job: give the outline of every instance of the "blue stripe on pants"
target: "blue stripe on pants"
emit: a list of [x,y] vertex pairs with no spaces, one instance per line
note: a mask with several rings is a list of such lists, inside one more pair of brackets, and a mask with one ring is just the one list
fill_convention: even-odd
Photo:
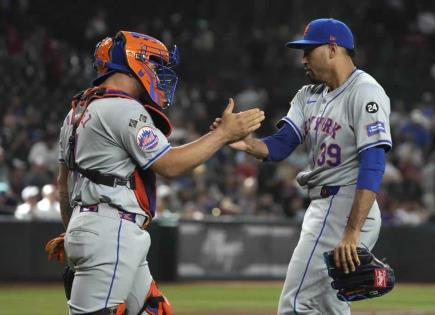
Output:
[[108,294],[105,304],[105,308],[107,308],[107,306],[111,293],[115,277],[117,269],[119,258],[119,253],[120,239],[120,235],[122,224],[123,219],[120,219],[119,222],[120,222],[119,225],[117,239],[116,260],[114,270],[112,277]]
[[305,269],[302,279],[295,296],[294,300],[293,307],[295,315],[297,315],[296,305],[297,299],[297,297],[303,284],[306,275],[311,261],[312,257],[317,245],[320,238],[323,232],[332,204],[333,198],[334,200],[335,194],[331,199],[329,205],[321,230],[318,237],[317,238],[314,246],[312,250]]

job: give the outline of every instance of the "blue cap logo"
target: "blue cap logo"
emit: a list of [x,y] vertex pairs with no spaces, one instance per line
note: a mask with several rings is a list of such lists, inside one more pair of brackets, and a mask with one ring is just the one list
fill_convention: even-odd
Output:
[[353,50],[354,48],[354,42],[353,35],[349,27],[341,21],[330,18],[324,18],[318,19],[312,21],[305,27],[303,39],[289,42],[285,45],[290,48],[302,49],[306,46],[313,45],[320,45],[324,44],[335,43],[339,46]]
[[307,24],[304,30],[304,38],[306,36],[309,30],[310,26],[310,24]]

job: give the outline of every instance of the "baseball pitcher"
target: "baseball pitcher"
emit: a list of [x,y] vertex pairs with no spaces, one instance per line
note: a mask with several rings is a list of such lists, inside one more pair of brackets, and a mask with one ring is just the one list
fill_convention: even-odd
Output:
[[[242,150],[267,161],[279,161],[285,159],[299,144],[304,144],[309,156],[309,168],[297,175],[298,184],[307,189],[311,202],[304,216],[300,238],[291,259],[278,307],[278,315],[350,314],[349,304],[337,298],[337,292],[332,288],[327,266],[322,253],[333,250],[334,265],[346,274],[353,273],[360,263],[357,251],[358,246],[371,249],[377,241],[381,223],[380,212],[375,196],[379,190],[385,166],[384,155],[392,146],[389,123],[390,101],[384,90],[373,77],[355,67],[352,58],[354,51],[353,34],[347,25],[335,19],[318,19],[309,23],[305,30],[303,39],[287,43],[287,47],[303,50],[302,63],[312,84],[304,86],[298,91],[291,102],[288,114],[278,124],[279,132],[263,139],[246,138],[230,145],[235,149]],[[216,119],[211,129],[218,127],[222,120]],[[378,283],[389,283],[384,279]]]

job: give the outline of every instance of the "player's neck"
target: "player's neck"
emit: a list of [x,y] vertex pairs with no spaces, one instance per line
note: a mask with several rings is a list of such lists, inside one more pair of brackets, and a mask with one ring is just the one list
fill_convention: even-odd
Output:
[[122,91],[136,98],[138,98],[140,94],[135,83],[136,83],[134,78],[122,73],[115,73],[103,82],[100,86]]
[[337,65],[333,70],[331,73],[331,77],[330,78],[326,83],[330,91],[334,90],[341,86],[350,76],[355,69],[353,62],[345,62],[345,63]]

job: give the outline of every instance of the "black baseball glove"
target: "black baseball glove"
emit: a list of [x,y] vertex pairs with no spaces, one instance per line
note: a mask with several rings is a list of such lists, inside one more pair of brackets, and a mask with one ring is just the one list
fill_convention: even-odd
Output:
[[389,265],[377,259],[368,249],[357,247],[357,253],[360,261],[360,265],[356,266],[356,270],[347,274],[335,266],[333,251],[324,252],[324,259],[328,269],[328,274],[333,280],[331,284],[334,289],[338,290],[337,297],[342,301],[355,301],[382,296],[393,289],[395,281],[394,271]]

